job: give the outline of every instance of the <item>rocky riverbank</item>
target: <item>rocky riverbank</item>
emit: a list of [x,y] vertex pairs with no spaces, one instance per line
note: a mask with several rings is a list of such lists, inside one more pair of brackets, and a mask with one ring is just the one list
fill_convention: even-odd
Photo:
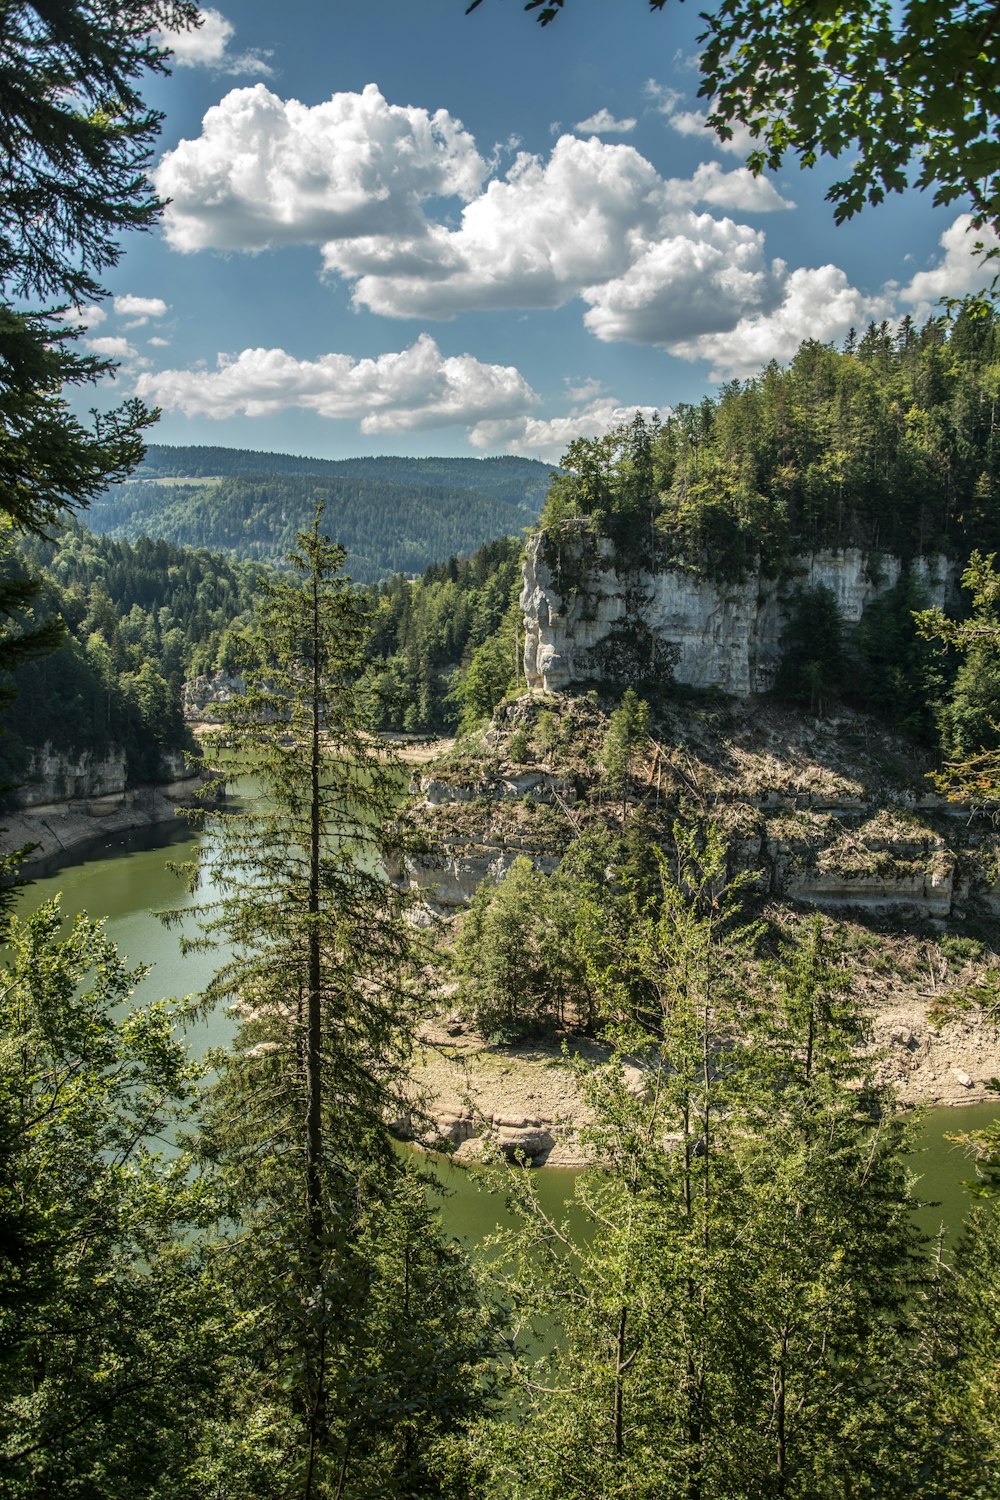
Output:
[[[1000,1076],[1000,1011],[993,1001],[1000,948],[1000,843],[996,829],[931,791],[920,755],[873,719],[844,710],[826,721],[805,717],[768,700],[677,699],[660,706],[648,752],[635,773],[627,816],[603,794],[601,763],[609,709],[596,696],[535,693],[501,705],[492,722],[413,774],[414,812],[425,842],[392,873],[415,897],[415,920],[445,933],[461,916],[481,880],[501,881],[519,856],[551,874],[576,835],[598,827],[618,831],[640,814],[650,835],[668,837],[673,817],[712,818],[726,836],[734,869],[751,872],[758,911],[787,931],[822,911],[856,1000],[868,1015],[878,1077],[894,1088],[901,1108],[988,1102],[990,1080]],[[575,1074],[558,1043],[499,1047],[468,1029],[445,1001],[441,1016],[422,1036],[414,1075],[435,1123],[431,1135],[465,1160],[481,1152],[488,1139],[539,1164],[576,1165],[586,1156],[578,1134],[588,1119]],[[585,1055],[602,1056],[594,1044],[578,1043]]]
[[205,778],[177,756],[164,765],[165,779],[156,785],[127,786],[124,754],[114,752],[98,759],[85,754],[72,761],[45,750],[37,753],[29,781],[15,793],[12,807],[0,814],[0,851],[7,852],[29,845],[37,846],[21,866],[23,875],[37,875],[65,856],[78,856],[90,846],[108,843],[135,831],[175,820],[182,807],[192,805]]
[[[506,1046],[494,1044],[457,1022],[427,1022],[420,1034],[413,1069],[415,1089],[423,1099],[433,1127],[422,1135],[423,1144],[452,1152],[459,1162],[475,1161],[490,1143],[509,1156],[520,1153],[534,1166],[580,1167],[589,1159],[579,1134],[592,1119],[570,1058],[600,1063],[607,1053],[598,1043],[579,1039],[570,1042],[566,1056],[559,1041]],[[900,991],[886,981],[883,994],[866,979],[861,987],[868,992],[872,1015],[871,1049],[880,1081],[893,1087],[900,1109],[981,1104],[997,1098],[987,1085],[1000,1075],[1000,1028],[981,1014],[968,1014],[945,1023],[930,1014],[944,992],[904,985]],[[409,1121],[402,1121],[400,1134],[412,1134]]]

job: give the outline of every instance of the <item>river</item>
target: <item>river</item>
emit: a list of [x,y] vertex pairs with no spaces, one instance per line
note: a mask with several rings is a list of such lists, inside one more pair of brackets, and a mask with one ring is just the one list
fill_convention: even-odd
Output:
[[[202,992],[220,959],[211,952],[181,953],[181,938],[196,936],[197,923],[192,909],[198,900],[169,865],[211,857],[211,832],[194,837],[180,817],[176,825],[144,830],[129,837],[120,836],[27,886],[18,903],[23,913],[60,892],[64,912],[71,917],[83,912],[107,918],[107,931],[130,962],[152,966],[135,993],[143,1001]],[[1000,1113],[999,1103],[928,1110],[917,1127],[917,1148],[911,1162],[920,1196],[937,1201],[940,1206],[924,1208],[920,1215],[922,1226],[932,1233],[942,1221],[951,1228],[958,1226],[971,1200],[962,1182],[973,1175],[967,1156],[945,1140],[948,1133],[984,1127]],[[436,1169],[449,1190],[443,1209],[447,1226],[466,1243],[477,1243],[508,1220],[502,1197],[481,1191],[475,1174],[441,1161]],[[228,1041],[233,1027],[227,1014],[219,1013],[189,1024],[188,1040],[197,1053]],[[572,1172],[543,1168],[536,1179],[547,1210],[555,1212],[572,1188]],[[152,913],[170,908],[182,911],[180,922],[167,927]]]

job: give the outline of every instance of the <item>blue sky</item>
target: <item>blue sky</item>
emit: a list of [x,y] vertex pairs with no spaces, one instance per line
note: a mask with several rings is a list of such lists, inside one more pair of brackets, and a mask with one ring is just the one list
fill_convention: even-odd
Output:
[[122,360],[108,399],[136,392],[165,411],[155,439],[326,455],[519,453],[554,462],[574,435],[596,435],[626,411],[700,400],[724,379],[748,376],[769,358],[787,360],[805,336],[836,342],[872,317],[927,316],[940,296],[972,290],[980,281],[958,209],[934,210],[925,194],[906,194],[838,228],[823,197],[835,164],[753,180],[701,124],[696,61],[697,10],[677,4],[651,16],[642,0],[574,0],[557,23],[542,31],[515,0],[489,0],[466,18],[463,0],[284,0],[220,0],[200,32],[177,39],[173,76],[149,81],[147,99],[166,114],[153,177],[159,192],[173,200],[158,231],[131,237],[101,309],[82,312],[93,348]]

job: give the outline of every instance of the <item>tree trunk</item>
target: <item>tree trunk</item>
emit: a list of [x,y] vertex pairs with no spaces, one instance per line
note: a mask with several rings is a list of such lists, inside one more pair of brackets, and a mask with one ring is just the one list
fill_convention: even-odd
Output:
[[326,1423],[325,1362],[325,1319],[323,1294],[325,1221],[322,1188],[323,1130],[322,1125],[322,1052],[320,912],[321,758],[321,660],[319,579],[314,569],[312,584],[310,774],[308,920],[307,938],[308,956],[306,1007],[306,1201],[309,1239],[308,1274],[319,1320],[315,1341],[309,1340],[306,1373],[309,1451],[304,1486],[304,1500],[311,1500],[316,1448],[321,1445]]

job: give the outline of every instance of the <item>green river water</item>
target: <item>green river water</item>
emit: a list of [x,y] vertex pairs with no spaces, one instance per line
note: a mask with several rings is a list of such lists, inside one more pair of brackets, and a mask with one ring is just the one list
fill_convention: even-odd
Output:
[[[152,913],[165,909],[190,909],[195,901],[169,863],[211,856],[211,833],[194,838],[181,818],[176,823],[99,843],[80,857],[32,883],[21,895],[20,910],[27,911],[59,892],[66,915],[106,916],[108,932],[132,964],[145,963],[152,967],[136,991],[140,1001],[201,992],[219,961],[217,953],[181,953],[180,938],[196,934],[193,913],[168,929]],[[946,1140],[947,1133],[983,1127],[1000,1113],[999,1103],[927,1110],[919,1124],[912,1168],[919,1178],[916,1192],[940,1206],[923,1208],[920,1218],[927,1231],[935,1231],[942,1221],[951,1229],[958,1226],[971,1200],[962,1183],[973,1174],[968,1158]],[[448,1190],[442,1210],[448,1228],[467,1244],[478,1243],[508,1219],[502,1196],[482,1191],[477,1175],[442,1160],[434,1166]],[[192,1024],[187,1037],[197,1053],[227,1042],[233,1026],[224,1013]],[[571,1190],[573,1174],[567,1170],[542,1169],[535,1179],[546,1209],[556,1212]]]

